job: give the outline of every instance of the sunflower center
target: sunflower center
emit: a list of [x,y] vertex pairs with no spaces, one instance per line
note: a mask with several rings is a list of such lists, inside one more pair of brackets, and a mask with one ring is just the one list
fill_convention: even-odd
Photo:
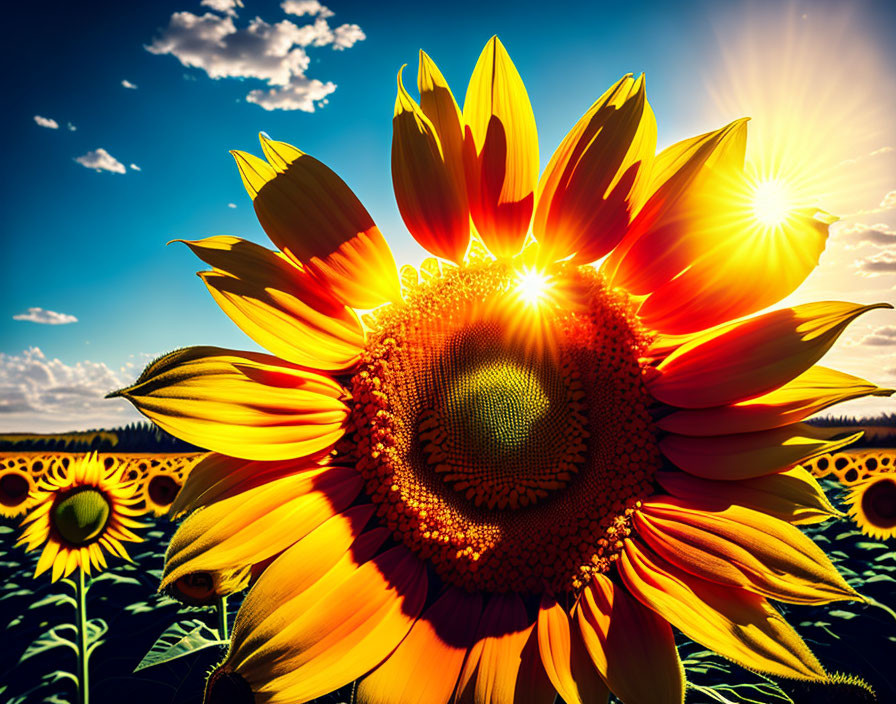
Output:
[[593,571],[606,572],[628,536],[632,509],[650,490],[650,480],[660,461],[639,364],[645,340],[625,298],[607,289],[593,268],[560,264],[543,273],[553,282],[554,295],[534,307],[519,299],[517,270],[511,262],[477,262],[436,274],[437,267],[423,265],[427,280],[407,291],[404,303],[380,309],[371,323],[373,332],[351,386],[353,406],[347,432],[336,450],[361,470],[380,517],[398,539],[428,561],[446,581],[477,590],[537,592],[547,584],[556,591],[579,588]]
[[0,503],[10,507],[19,505],[26,500],[29,490],[29,483],[26,478],[18,474],[13,473],[9,473],[0,477]]
[[52,510],[52,522],[61,537],[71,545],[80,546],[89,543],[103,531],[109,519],[111,507],[108,499],[103,493],[95,489],[85,489],[59,498]]
[[147,492],[150,499],[153,503],[159,506],[168,506],[174,501],[181,487],[179,483],[172,477],[165,475],[156,475],[150,479],[147,488]]
[[896,526],[896,482],[890,479],[884,479],[876,482],[865,491],[862,497],[862,508],[866,516],[879,527],[890,528]]

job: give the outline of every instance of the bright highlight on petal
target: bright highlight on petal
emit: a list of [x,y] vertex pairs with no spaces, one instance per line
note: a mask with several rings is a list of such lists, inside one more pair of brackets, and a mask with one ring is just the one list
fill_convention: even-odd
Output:
[[550,278],[545,274],[535,269],[527,268],[518,273],[516,283],[517,293],[521,300],[528,305],[533,307],[537,306],[547,297],[550,284]]
[[789,215],[793,207],[792,199],[785,183],[772,179],[756,184],[753,194],[753,208],[756,219],[763,225],[770,227],[776,227],[782,225]]

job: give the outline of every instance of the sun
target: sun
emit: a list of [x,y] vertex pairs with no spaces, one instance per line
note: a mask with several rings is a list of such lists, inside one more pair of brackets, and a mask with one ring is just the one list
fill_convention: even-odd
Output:
[[550,279],[546,274],[534,268],[524,268],[517,273],[516,288],[517,294],[521,300],[529,306],[536,307],[546,299],[549,291]]
[[786,183],[778,179],[762,180],[755,186],[752,196],[752,201],[754,216],[761,224],[767,227],[778,227],[784,224],[793,209],[793,200]]

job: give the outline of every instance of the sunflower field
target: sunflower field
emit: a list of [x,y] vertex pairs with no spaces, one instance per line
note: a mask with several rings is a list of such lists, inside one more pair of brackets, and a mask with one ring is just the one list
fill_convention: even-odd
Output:
[[[883,447],[857,449],[818,456],[803,465],[816,477],[841,517],[807,526],[807,534],[827,552],[850,586],[866,598],[866,603],[787,607],[786,613],[837,680],[835,684],[811,685],[754,674],[681,637],[678,643],[689,684],[687,704],[821,703],[884,702],[896,699],[896,683],[891,666],[896,641],[896,450]],[[102,467],[123,486],[130,486],[140,527],[133,530],[138,540],[127,543],[129,560],[111,557],[108,564],[86,576],[86,649],[91,698],[96,702],[201,702],[207,674],[222,659],[232,622],[243,593],[239,587],[229,597],[216,594],[213,580],[194,576],[173,590],[158,591],[166,549],[177,523],[167,515],[190,471],[204,456],[200,453],[103,453],[97,455]],[[6,617],[0,696],[10,704],[75,702],[78,689],[77,572],[53,581],[47,573],[34,578],[40,552],[25,553],[20,545],[22,517],[33,507],[41,477],[74,466],[89,456],[84,452],[0,452],[0,563],[6,578],[0,586],[0,602]],[[347,702],[352,698],[351,686],[317,700],[324,703]]]

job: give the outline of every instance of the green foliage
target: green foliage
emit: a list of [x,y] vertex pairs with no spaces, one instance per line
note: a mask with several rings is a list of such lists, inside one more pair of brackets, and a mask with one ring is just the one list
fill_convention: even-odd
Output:
[[164,631],[146,655],[136,667],[134,672],[156,665],[189,655],[199,650],[218,645],[224,645],[228,642],[219,638],[217,632],[199,620],[186,620],[172,625]]

